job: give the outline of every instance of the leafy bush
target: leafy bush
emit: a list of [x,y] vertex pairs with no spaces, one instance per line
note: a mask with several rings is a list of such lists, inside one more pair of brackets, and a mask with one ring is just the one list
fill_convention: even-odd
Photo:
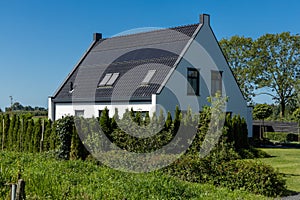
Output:
[[216,169],[218,176],[215,177],[214,182],[215,185],[225,186],[231,189],[243,189],[248,191],[252,191],[253,193],[260,194],[268,196],[277,196],[283,194],[286,189],[285,185],[285,181],[282,176],[277,172],[275,172],[273,168],[257,162],[241,160],[231,161],[218,166],[218,168]]
[[188,181],[200,183],[210,183],[214,185],[219,186],[226,187],[232,190],[240,189],[255,193],[273,197],[281,195],[286,191],[285,181],[282,176],[271,167],[258,162],[243,160],[233,160],[224,162],[220,161],[219,162],[213,161],[209,158],[201,159],[193,157],[188,156],[184,156],[171,166],[164,169],[167,172],[178,177],[183,180]]

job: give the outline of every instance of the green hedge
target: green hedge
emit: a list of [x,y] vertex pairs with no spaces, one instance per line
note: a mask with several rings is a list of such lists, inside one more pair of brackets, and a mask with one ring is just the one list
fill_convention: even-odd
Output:
[[285,181],[280,173],[275,171],[271,166],[268,166],[258,162],[247,160],[214,161],[212,157],[201,159],[189,156],[183,156],[176,163],[164,169],[168,173],[178,177],[183,180],[192,182],[203,183],[210,183],[217,186],[227,187],[232,190],[240,189],[254,193],[272,197],[279,196],[285,193],[286,191]]
[[298,141],[298,135],[296,134],[284,132],[265,132],[264,135],[264,137],[270,140],[281,142],[289,142]]

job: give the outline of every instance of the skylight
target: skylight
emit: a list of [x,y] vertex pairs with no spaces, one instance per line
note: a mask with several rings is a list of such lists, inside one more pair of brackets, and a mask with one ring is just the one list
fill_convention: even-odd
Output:
[[157,70],[149,70],[146,76],[142,82],[142,85],[148,85],[151,80],[153,77],[156,71]]
[[112,86],[117,79],[119,75],[119,73],[113,73],[113,74],[106,84],[108,86]]
[[112,73],[109,73],[105,75],[105,76],[99,84],[98,86],[105,86],[107,82],[108,82],[112,75]]
[[98,87],[108,86],[112,86],[119,76],[119,73],[107,73],[100,83],[99,82]]

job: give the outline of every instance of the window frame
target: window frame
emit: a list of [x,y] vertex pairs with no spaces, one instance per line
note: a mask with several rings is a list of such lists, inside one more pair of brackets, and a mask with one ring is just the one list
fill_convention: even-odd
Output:
[[[74,110],[74,116],[77,117],[84,117],[84,110],[82,109],[80,110]],[[82,113],[82,115],[78,115],[78,113]]]
[[[200,73],[198,69],[194,68],[187,68],[187,95],[191,95],[200,96]],[[190,84],[192,83],[190,82],[194,80],[196,80],[196,88],[195,88],[194,89],[193,84]],[[196,77],[192,76],[191,76],[189,72],[195,72],[197,73]],[[189,91],[192,89],[194,91]],[[194,90],[196,89],[196,91]]]
[[146,86],[144,85],[149,85],[150,82],[153,78],[156,72],[156,69],[151,69],[153,70],[148,70],[148,71],[141,84],[141,85]]
[[[211,70],[211,89],[210,87],[211,96],[213,96],[219,91],[220,91],[221,96],[223,92],[223,71],[213,70]],[[217,90],[216,91],[217,85],[218,84],[218,88],[221,90]],[[214,78],[216,77],[221,77],[218,79]],[[214,89],[215,91],[212,90]],[[218,80],[218,83],[217,82]],[[213,85],[214,84],[216,85]]]

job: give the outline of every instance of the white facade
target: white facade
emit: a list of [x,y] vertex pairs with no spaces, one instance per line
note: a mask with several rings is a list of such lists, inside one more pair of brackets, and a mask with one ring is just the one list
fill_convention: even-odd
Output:
[[[131,108],[135,111],[144,111],[148,112],[152,114],[156,112],[156,95],[152,95],[152,99],[151,103],[138,103],[119,102],[118,104],[106,103],[54,103],[54,105],[51,109],[56,111],[54,112],[53,113],[51,117],[50,114],[50,106],[49,109],[49,118],[55,120],[57,120],[65,116],[75,116],[77,110],[78,111],[83,111],[83,117],[88,118],[99,117],[99,110],[100,112],[106,108],[109,110],[109,117],[113,117],[115,113],[115,109],[119,110],[118,111],[119,116],[122,117],[126,110],[131,110]],[[51,98],[49,98],[49,103],[51,102]]]
[[[67,115],[75,115],[75,111],[83,111],[83,116],[87,118],[99,116],[99,111],[103,110],[107,107],[111,118],[114,114],[116,107],[121,118],[126,109],[130,110],[132,107],[134,111],[146,111],[151,114],[162,109],[166,115],[167,111],[174,113],[177,104],[181,110],[187,110],[190,106],[194,112],[199,112],[204,105],[208,105],[207,97],[211,95],[211,71],[222,71],[222,95],[229,97],[226,110],[227,111],[245,118],[248,125],[248,136],[252,138],[252,109],[247,107],[247,103],[239,87],[212,31],[209,24],[209,16],[203,15],[203,23],[198,28],[197,33],[190,41],[181,55],[183,59],[179,58],[175,70],[171,71],[170,76],[166,79],[165,84],[157,94],[153,94],[150,103],[140,102],[131,103],[126,102],[110,103],[54,103],[49,97],[49,118],[55,120]],[[200,72],[199,95],[188,95],[187,88],[187,72],[188,68],[195,68]]]

